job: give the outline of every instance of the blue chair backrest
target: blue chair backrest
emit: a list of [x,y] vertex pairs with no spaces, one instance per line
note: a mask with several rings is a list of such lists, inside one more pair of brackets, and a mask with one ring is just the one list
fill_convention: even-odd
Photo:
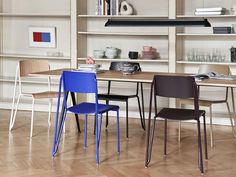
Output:
[[88,72],[70,71],[64,71],[62,75],[63,84],[64,90],[64,92],[68,92],[85,93],[93,93],[97,94],[97,85],[96,74],[92,72]]

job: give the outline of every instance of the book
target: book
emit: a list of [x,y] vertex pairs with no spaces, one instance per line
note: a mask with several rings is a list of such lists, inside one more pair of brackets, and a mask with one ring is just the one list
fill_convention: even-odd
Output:
[[116,0],[116,15],[119,15],[120,7],[120,0]]
[[196,8],[196,10],[194,11],[199,12],[214,12],[225,11],[225,8],[221,7],[213,7],[211,8]]
[[95,7],[95,15],[99,15],[99,2],[100,1],[96,0]]
[[232,32],[232,28],[230,27],[225,27],[221,26],[223,27],[213,27],[213,33],[216,34],[230,34]]
[[222,15],[225,13],[222,11],[210,11],[206,12],[208,11],[204,12],[201,12],[195,11],[195,15]]
[[117,6],[116,1],[118,0],[110,0],[111,2],[110,1],[111,6],[110,11],[111,9],[111,15],[116,15],[116,4]]
[[111,2],[110,1],[112,0],[106,0],[106,15],[111,15],[111,8],[110,10],[111,6]]
[[99,64],[78,64],[78,68],[81,69],[83,68],[88,69],[97,69],[101,67],[101,65]]

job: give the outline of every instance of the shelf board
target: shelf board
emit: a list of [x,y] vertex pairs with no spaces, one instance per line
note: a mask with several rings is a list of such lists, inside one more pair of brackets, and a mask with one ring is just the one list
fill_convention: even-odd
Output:
[[69,56],[65,56],[61,57],[60,56],[56,57],[58,56],[54,56],[38,55],[34,55],[18,54],[2,53],[1,52],[0,57],[16,58],[32,58],[43,59],[58,60],[70,60],[70,57]]
[[236,37],[236,33],[226,34],[213,34],[207,33],[209,34],[205,33],[207,34],[201,33],[202,34],[198,33],[199,34],[195,33],[178,33],[175,35],[180,36],[207,36],[211,37],[209,36],[216,37]]
[[[100,58],[98,59],[94,58],[95,61],[99,61],[110,62],[115,61],[130,62],[145,62],[143,63],[147,62],[162,63],[168,63],[168,59],[136,59],[122,58],[110,59],[104,58]],[[84,61],[87,59],[85,58],[78,58],[79,61]]]
[[210,66],[210,64],[223,65],[236,66],[236,63],[228,62],[203,62],[191,61],[187,61],[179,60],[181,61],[176,61],[177,64],[192,64],[190,65],[194,64],[193,65],[205,64],[209,64]]
[[80,31],[79,33],[78,31],[78,34],[83,35],[122,35],[137,36],[168,36],[168,32],[151,32],[153,33],[145,32],[110,32],[94,31],[87,32],[83,31],[85,32]]
[[175,17],[180,18],[235,18],[236,16],[236,15],[230,14],[228,15],[178,15]]
[[0,13],[0,16],[3,17],[46,17],[59,18],[63,18],[61,17],[65,18],[70,17],[70,14],[53,14],[37,13]]
[[168,19],[168,16],[166,15],[78,15],[79,18],[110,18],[108,19],[114,18],[118,19],[122,18],[137,19],[150,19],[154,18],[157,19],[155,18],[162,19]]

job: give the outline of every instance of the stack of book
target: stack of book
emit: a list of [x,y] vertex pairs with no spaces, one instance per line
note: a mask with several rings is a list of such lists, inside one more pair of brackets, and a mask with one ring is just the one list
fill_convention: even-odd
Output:
[[229,26],[221,26],[217,27],[213,27],[213,33],[216,34],[228,34],[232,33],[232,28]]
[[224,15],[225,13],[225,11],[226,9],[222,7],[212,7],[210,8],[196,8],[195,13],[195,15]]
[[119,9],[120,1],[122,0],[96,0],[95,13],[97,15],[119,15]]
[[97,64],[78,64],[78,70],[81,71],[96,72],[96,73],[100,71],[101,69],[101,65]]

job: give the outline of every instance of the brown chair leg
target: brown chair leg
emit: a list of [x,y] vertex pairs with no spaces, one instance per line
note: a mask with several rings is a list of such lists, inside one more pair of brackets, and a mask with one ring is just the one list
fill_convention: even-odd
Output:
[[166,148],[167,150],[167,119],[165,119],[165,123],[164,132],[164,155],[167,155]]
[[126,100],[126,138],[130,137],[129,136],[128,123],[128,100]]
[[199,118],[197,121],[198,133],[198,153],[199,165],[201,173],[204,173],[203,162],[202,156],[202,152],[201,137],[200,122]]
[[208,159],[208,155],[207,144],[207,139],[206,126],[205,114],[203,115],[203,119],[204,133],[204,139],[205,153],[205,159]]

